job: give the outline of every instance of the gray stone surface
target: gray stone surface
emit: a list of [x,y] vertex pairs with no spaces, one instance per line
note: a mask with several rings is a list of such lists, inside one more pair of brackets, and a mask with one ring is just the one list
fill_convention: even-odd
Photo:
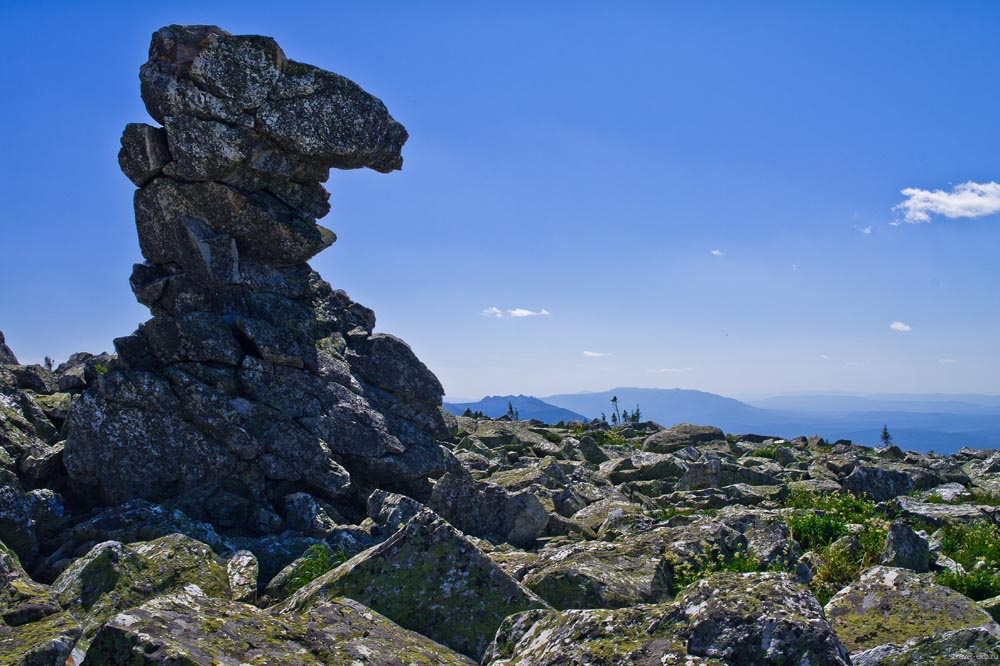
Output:
[[[336,239],[315,222],[330,209],[322,184],[331,168],[369,168],[385,172],[400,168],[406,132],[378,100],[344,77],[290,60],[269,37],[232,35],[214,26],[174,26],[156,31],[140,75],[143,101],[162,128],[130,123],[122,136],[121,168],[136,185],[136,222],[144,263],[136,265],[130,281],[137,298],[155,315],[133,334],[116,340],[117,358],[94,377],[67,416],[64,460],[74,492],[91,501],[116,505],[138,498],[159,501],[181,494],[201,496],[216,486],[243,502],[187,503],[194,518],[260,532],[258,512],[275,513],[284,496],[304,491],[332,501],[365,487],[383,487],[427,498],[431,479],[445,473],[445,458],[435,439],[448,435],[439,410],[443,387],[402,340],[373,332],[374,314],[322,281],[305,262]],[[291,528],[315,534],[322,527],[299,525],[293,517]]]

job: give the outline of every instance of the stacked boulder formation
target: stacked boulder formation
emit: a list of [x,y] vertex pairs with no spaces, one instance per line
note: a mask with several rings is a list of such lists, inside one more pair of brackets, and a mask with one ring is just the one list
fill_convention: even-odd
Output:
[[400,168],[407,131],[390,116],[383,103],[346,78],[287,58],[273,38],[235,35],[213,26],[169,26],[156,32],[140,74],[142,97],[149,113],[162,127],[136,123],[125,127],[119,159],[122,170],[136,184],[135,215],[143,263],[134,266],[130,282],[137,299],[154,314],[132,334],[115,340],[118,358],[74,406],[67,427],[65,463],[75,493],[99,503],[118,505],[137,498],[156,501],[179,496],[194,497],[204,519],[223,527],[241,526],[260,533],[275,531],[275,504],[289,494],[305,491],[326,500],[367,496],[375,486],[400,491],[421,499],[430,496],[430,479],[444,474],[446,458],[436,439],[448,435],[440,410],[443,388],[405,343],[393,336],[373,333],[375,314],[323,281],[305,262],[334,242],[335,234],[315,223],[331,209],[323,184],[331,168],[392,171]]

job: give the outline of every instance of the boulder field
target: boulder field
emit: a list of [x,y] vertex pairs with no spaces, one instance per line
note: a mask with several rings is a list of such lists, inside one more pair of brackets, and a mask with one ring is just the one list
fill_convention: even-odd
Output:
[[43,666],[126,664],[504,664],[958,664],[1000,657],[1000,452],[968,448],[948,456],[804,438],[727,434],[711,426],[519,421],[451,416],[441,409],[443,387],[405,342],[375,329],[375,313],[326,283],[306,262],[335,241],[334,233],[316,223],[330,211],[325,183],[331,169],[399,170],[407,133],[379,100],[345,77],[289,59],[273,38],[230,34],[218,27],[171,25],[155,32],[140,77],[142,99],[155,124],[129,123],[122,136],[119,164],[135,187],[135,217],[142,262],[134,265],[129,284],[152,318],[115,342],[115,353],[76,353],[60,365],[23,365],[0,336],[0,664]]

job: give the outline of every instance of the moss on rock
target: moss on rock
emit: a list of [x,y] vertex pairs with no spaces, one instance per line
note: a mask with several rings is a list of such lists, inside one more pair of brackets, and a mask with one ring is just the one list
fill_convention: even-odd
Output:
[[838,635],[853,653],[889,643],[902,644],[913,638],[932,635],[937,632],[992,624],[992,618],[972,600],[952,590],[925,580],[909,570],[880,566],[876,566],[863,573],[859,580],[837,593],[825,607],[825,611]]
[[324,599],[349,597],[367,605],[408,629],[418,632],[473,658],[480,658],[503,620],[509,615],[533,608],[545,608],[546,604],[505,573],[471,543],[441,518],[425,509],[385,542],[363,552],[303,588],[278,607],[284,611],[307,609]]

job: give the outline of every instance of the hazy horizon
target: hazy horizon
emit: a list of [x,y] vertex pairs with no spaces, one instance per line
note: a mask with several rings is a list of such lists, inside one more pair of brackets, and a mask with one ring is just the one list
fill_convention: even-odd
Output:
[[1000,62],[1000,5],[804,5],[792,2],[727,8],[649,4],[491,7],[445,3],[354,5],[312,2],[281,8],[259,2],[81,5],[58,2],[0,7],[6,65],[0,77],[11,96],[0,112],[4,127],[4,260],[0,265],[0,328],[23,363],[105,349],[150,316],[127,286],[132,263],[140,261],[132,208],[133,186],[117,168],[118,137],[127,122],[151,122],[139,99],[138,71],[153,31],[168,23],[215,23],[232,32],[273,35],[290,57],[341,73],[380,98],[410,133],[402,173],[334,172],[328,184],[333,211],[323,222],[340,240],[310,263],[325,279],[377,313],[378,329],[402,337],[441,380],[449,396],[548,395],[602,386],[682,387],[735,397],[808,392],[1000,393],[1000,277],[994,254],[1000,243],[1000,134],[993,129],[1000,110],[1000,91],[989,85]]

